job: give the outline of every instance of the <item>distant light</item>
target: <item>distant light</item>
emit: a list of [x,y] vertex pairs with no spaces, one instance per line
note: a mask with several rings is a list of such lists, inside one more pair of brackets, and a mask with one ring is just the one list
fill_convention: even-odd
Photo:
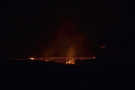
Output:
[[69,57],[67,61],[66,59],[66,64],[75,64],[75,61],[73,57]]
[[28,59],[32,60],[36,60],[35,59],[34,57],[32,57]]
[[47,59],[44,60],[47,62],[49,62],[49,60]]
[[103,44],[99,47],[102,48],[106,48],[106,46],[107,45]]
[[92,59],[96,59],[96,56],[93,56]]

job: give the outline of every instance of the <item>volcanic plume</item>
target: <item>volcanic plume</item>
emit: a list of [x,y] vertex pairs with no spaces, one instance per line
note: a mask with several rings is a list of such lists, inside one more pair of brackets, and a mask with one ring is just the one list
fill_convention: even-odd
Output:
[[44,55],[47,56],[57,56],[55,57],[59,56],[57,57],[62,56],[62,57],[64,56],[68,57],[73,56],[89,56],[90,51],[89,53],[88,51],[87,44],[87,40],[84,33],[80,32],[78,29],[78,24],[72,22],[72,20],[65,20],[65,21],[61,23],[57,30],[57,32],[55,32],[55,34],[54,38],[50,41],[49,46],[50,47],[46,49],[48,50],[46,50]]

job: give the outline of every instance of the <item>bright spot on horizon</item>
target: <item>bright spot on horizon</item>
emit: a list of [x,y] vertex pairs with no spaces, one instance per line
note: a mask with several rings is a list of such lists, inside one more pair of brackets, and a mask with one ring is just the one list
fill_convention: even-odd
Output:
[[96,59],[96,56],[93,56],[92,59]]
[[35,58],[33,57],[28,58],[31,60],[35,60]]

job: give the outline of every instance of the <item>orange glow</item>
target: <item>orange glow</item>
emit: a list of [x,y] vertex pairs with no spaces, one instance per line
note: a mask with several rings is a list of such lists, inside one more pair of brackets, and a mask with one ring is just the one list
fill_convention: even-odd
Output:
[[35,60],[36,59],[32,57],[28,58],[31,60]]
[[96,56],[93,56],[92,59],[96,59]]
[[[80,32],[78,29],[77,25],[72,23],[72,21],[68,21],[68,20],[64,22],[63,21],[60,27],[58,27],[58,29],[54,34],[53,39],[49,41],[48,48],[45,49],[45,53],[43,53],[43,56],[48,57],[68,57],[65,59],[61,59],[61,61],[62,62],[66,64],[75,64],[76,58],[74,57],[80,57],[87,56],[85,57],[89,56],[89,55],[91,51],[86,47],[90,47],[86,45],[88,44],[87,39],[85,36],[85,33]],[[54,59],[54,61],[60,60],[60,59]],[[50,61],[51,59],[47,60],[44,61]]]
[[75,64],[75,59],[73,58],[75,55],[75,48],[73,46],[69,48],[67,52],[67,57],[68,57],[66,61],[66,64]]
[[67,52],[67,57],[75,56],[75,49],[72,47],[70,47]]
[[75,59],[73,57],[69,57],[66,61],[66,64],[75,64]]

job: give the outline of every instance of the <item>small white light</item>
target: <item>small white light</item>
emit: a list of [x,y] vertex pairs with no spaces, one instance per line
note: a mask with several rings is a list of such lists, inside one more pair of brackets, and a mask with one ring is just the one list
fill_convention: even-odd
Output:
[[33,60],[36,59],[32,57],[28,59]]

